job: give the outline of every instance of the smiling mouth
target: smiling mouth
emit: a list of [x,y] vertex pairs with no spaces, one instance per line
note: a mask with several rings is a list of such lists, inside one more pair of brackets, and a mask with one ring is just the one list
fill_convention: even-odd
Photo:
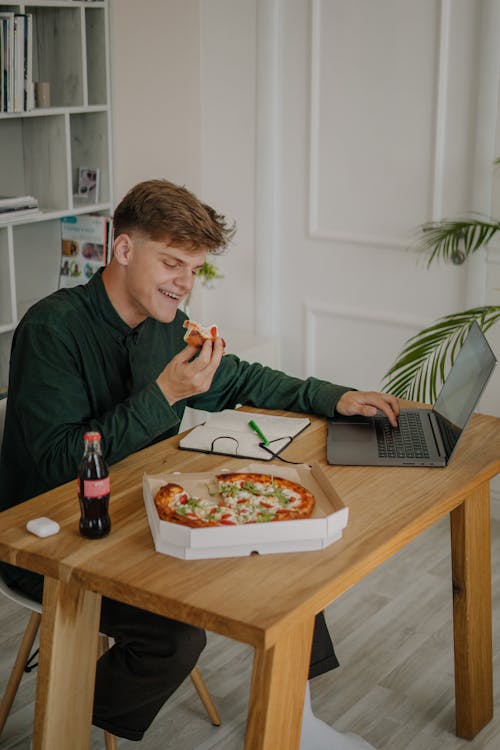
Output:
[[176,302],[180,302],[181,297],[180,295],[176,295],[170,292],[166,291],[162,289],[159,289],[160,293],[164,296]]

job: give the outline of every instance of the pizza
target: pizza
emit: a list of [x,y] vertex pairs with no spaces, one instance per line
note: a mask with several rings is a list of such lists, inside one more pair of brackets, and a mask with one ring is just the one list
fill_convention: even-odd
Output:
[[185,320],[183,325],[187,330],[184,336],[184,341],[189,344],[198,348],[201,348],[205,340],[215,341],[218,336],[218,330],[216,325],[207,326],[203,326],[192,320]]
[[281,477],[266,474],[237,472],[216,475],[213,482],[207,485],[207,497],[193,496],[179,484],[167,483],[158,490],[154,499],[159,517],[163,520],[181,524],[194,528],[227,525],[240,525],[244,524],[303,519],[311,517],[315,504],[315,499],[311,492],[300,484]]

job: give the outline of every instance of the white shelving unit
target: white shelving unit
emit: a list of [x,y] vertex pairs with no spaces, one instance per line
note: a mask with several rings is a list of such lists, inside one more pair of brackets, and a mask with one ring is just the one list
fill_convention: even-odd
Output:
[[[33,14],[33,81],[50,81],[51,108],[11,113],[0,113],[0,196],[34,195],[38,200],[42,215],[0,223],[0,391],[7,386],[9,350],[14,329],[29,306],[58,288],[61,249],[60,217],[82,213],[109,213],[112,207],[111,123],[109,49],[109,17],[108,0],[81,1],[77,0],[34,0],[28,3],[4,2],[0,1],[0,12],[10,11]],[[75,198],[78,169],[82,166],[98,167],[100,171],[98,204]]]

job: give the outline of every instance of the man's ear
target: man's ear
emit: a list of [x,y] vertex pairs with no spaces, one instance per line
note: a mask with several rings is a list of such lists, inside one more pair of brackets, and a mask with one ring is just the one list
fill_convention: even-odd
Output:
[[119,264],[126,266],[129,264],[131,254],[133,250],[133,241],[129,234],[122,233],[122,234],[115,238],[113,245],[113,257],[115,257]]

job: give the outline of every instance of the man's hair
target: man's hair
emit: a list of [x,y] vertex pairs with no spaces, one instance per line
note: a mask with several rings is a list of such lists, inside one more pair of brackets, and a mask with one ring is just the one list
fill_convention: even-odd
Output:
[[139,183],[128,192],[116,208],[113,218],[115,237],[123,233],[129,233],[135,230],[147,236],[154,241],[160,241],[167,238],[174,243],[190,244],[194,250],[204,246],[212,253],[222,252],[227,246],[235,233],[235,225],[227,223],[225,217],[206,204],[200,201],[194,194],[184,187],[176,185],[164,179],[153,179]]

